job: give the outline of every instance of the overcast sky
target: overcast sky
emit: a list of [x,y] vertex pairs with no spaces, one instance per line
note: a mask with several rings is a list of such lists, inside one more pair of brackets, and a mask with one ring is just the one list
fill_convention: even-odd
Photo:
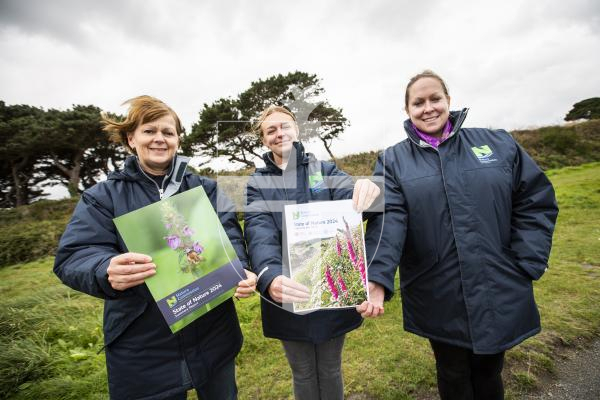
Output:
[[[511,129],[560,123],[574,102],[600,94],[600,0],[500,1],[326,1],[213,1],[105,0],[101,1],[31,0],[0,0],[0,99],[9,104],[22,103],[49,108],[68,108],[75,104],[92,104],[116,113],[124,113],[123,100],[147,93],[162,99],[177,111],[188,132],[203,104],[240,93],[254,80],[297,70],[318,74],[331,104],[342,108],[351,125],[333,147],[335,155],[385,148],[406,137],[402,130],[405,85],[411,76],[428,67],[446,78],[452,98],[451,108],[471,107],[466,125]],[[320,144],[309,147],[320,157],[327,156]]]

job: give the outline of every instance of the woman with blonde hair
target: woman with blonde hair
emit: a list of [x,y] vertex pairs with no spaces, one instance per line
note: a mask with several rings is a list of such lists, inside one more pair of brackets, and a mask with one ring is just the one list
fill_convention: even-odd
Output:
[[356,210],[362,211],[368,208],[379,194],[379,188],[368,179],[360,179],[354,184],[351,177],[336,168],[334,164],[317,160],[312,154],[305,152],[302,143],[298,140],[299,133],[295,115],[286,108],[279,106],[270,106],[264,110],[254,125],[254,130],[262,139],[263,143],[270,151],[262,155],[266,166],[255,171],[248,184],[244,231],[253,271],[258,275],[258,287],[261,294],[261,309],[264,336],[281,340],[293,377],[293,388],[296,399],[343,399],[343,383],[341,367],[342,349],[346,333],[360,326],[362,318],[354,309],[317,311],[306,314],[296,314],[283,308],[282,303],[301,302],[308,299],[308,288],[285,276],[283,272],[287,265],[282,253],[287,253],[282,225],[283,204],[287,202],[304,203],[329,200],[352,199]]

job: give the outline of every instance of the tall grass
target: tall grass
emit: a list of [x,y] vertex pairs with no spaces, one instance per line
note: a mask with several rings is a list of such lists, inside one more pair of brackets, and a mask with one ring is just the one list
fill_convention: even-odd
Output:
[[76,399],[91,398],[90,393],[106,393],[106,377],[103,354],[96,354],[102,343],[101,321],[102,315],[102,301],[64,287],[52,273],[52,259],[48,257],[32,263],[10,266],[0,271],[0,397],[19,399]]

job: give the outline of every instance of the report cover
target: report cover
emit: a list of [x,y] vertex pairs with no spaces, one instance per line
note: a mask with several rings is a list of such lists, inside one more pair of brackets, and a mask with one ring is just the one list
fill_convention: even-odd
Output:
[[241,264],[203,188],[197,187],[116,218],[114,222],[129,251],[150,255],[157,267],[155,275],[145,281],[172,332],[176,332],[231,297],[235,292],[238,282],[244,279],[245,275]]
[[303,312],[319,309],[336,309],[356,306],[368,299],[367,284],[368,280],[365,259],[364,233],[361,214],[353,210],[352,200],[338,200],[285,206],[285,215],[290,278],[310,289],[310,298],[308,302],[293,303],[293,312]]

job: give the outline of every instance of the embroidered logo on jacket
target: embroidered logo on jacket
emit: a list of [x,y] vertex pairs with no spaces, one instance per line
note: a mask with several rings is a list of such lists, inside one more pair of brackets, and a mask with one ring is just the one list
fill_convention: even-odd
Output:
[[324,182],[323,177],[321,172],[320,171],[312,175],[309,175],[309,185],[311,192],[317,193],[323,190],[324,188]]
[[479,147],[475,146],[471,147],[471,151],[472,150],[474,154],[480,162],[485,164],[497,161],[497,159],[493,158],[492,157],[494,153],[493,152],[489,145],[484,145]]

